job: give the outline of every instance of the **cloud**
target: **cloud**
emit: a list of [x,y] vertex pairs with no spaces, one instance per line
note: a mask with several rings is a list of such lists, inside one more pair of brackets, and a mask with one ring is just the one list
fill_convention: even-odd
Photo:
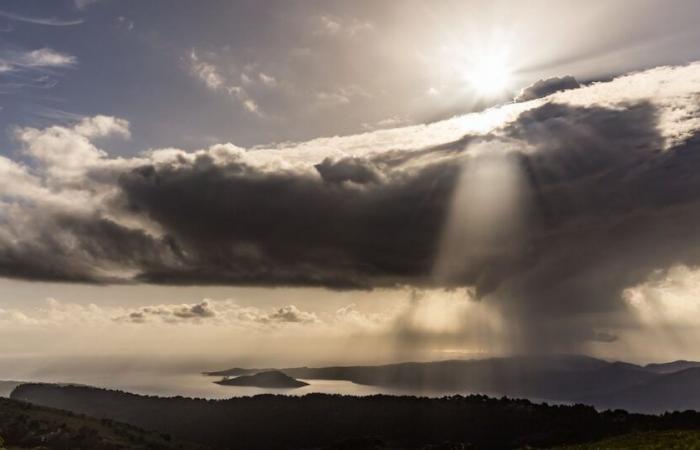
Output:
[[316,314],[311,312],[303,311],[293,305],[287,305],[271,311],[253,307],[244,307],[231,300],[215,301],[205,299],[198,303],[192,304],[145,306],[113,317],[114,321],[124,323],[150,323],[154,321],[172,324],[183,323],[202,323],[206,322],[211,325],[217,325],[243,327],[256,326],[273,326],[277,324],[311,324],[320,323]]
[[0,11],[0,16],[14,21],[39,25],[54,26],[72,26],[82,24],[84,20],[78,19],[67,19],[34,17],[17,14],[6,11]]
[[63,67],[72,65],[76,63],[76,58],[73,56],[57,52],[47,48],[41,48],[43,49],[34,50],[24,54],[19,58],[18,62],[29,67]]
[[325,159],[319,164],[314,166],[325,182],[332,183],[354,182],[358,184],[377,183],[381,181],[382,177],[380,170],[370,160],[359,158],[348,157],[335,161],[330,158]]
[[697,327],[700,323],[700,271],[696,268],[689,267],[685,265],[675,265],[669,268],[656,270],[644,281],[636,285],[626,288],[623,292],[623,299],[635,314],[648,326],[653,326],[661,324],[678,328],[683,327]]
[[101,0],[74,0],[74,4],[77,9],[82,10],[83,10],[92,5],[100,1]]
[[36,70],[46,68],[60,68],[73,66],[78,62],[76,57],[47,48],[43,48],[30,51],[20,51],[6,52],[0,59],[0,72],[6,72],[22,70]]
[[[528,349],[569,350],[583,342],[611,341],[616,334],[607,321],[628,310],[621,294],[656,271],[680,263],[690,266],[700,265],[696,231],[700,225],[698,157],[700,64],[661,68],[558,93],[529,102],[509,105],[437,123],[251,150],[224,143],[192,152],[176,149],[153,150],[132,158],[112,158],[91,141],[107,134],[128,137],[128,124],[115,118],[89,118],[71,127],[23,128],[15,132],[25,155],[33,159],[32,166],[5,158],[0,159],[5,187],[0,196],[0,273],[6,276],[42,280],[279,286],[319,286],[342,289],[408,286],[466,287],[510,322],[505,328],[514,343]],[[260,318],[302,317],[289,308]]]
[[33,50],[5,50],[0,53],[0,78],[8,74],[11,81],[2,85],[5,92],[12,91],[19,91],[26,88],[33,89],[49,89],[54,87],[58,82],[54,75],[58,69],[64,69],[74,67],[77,63],[77,57],[64,53],[58,52],[49,48],[42,48]]
[[262,83],[269,87],[274,87],[277,85],[277,81],[274,77],[263,72],[259,72],[259,78]]
[[374,28],[373,24],[368,21],[364,21],[351,17],[343,18],[325,14],[318,17],[318,27],[316,31],[316,35],[339,36],[345,36],[352,37],[365,32],[373,30]]
[[[243,86],[230,83],[215,64],[209,62],[205,62],[193,49],[189,55],[189,62],[190,72],[202,82],[212,91],[217,91],[221,90],[228,93],[231,97],[237,100],[244,109],[251,113],[262,117],[263,115],[258,104]],[[260,76],[261,81],[270,86],[274,85],[275,79],[266,75],[261,73]],[[253,82],[243,71],[240,77],[242,84],[249,84]]]
[[580,84],[578,82],[573,76],[568,75],[563,77],[554,77],[541,80],[527,87],[522,89],[520,93],[513,99],[517,102],[527,101],[532,100],[550,95],[554,93],[566,90],[579,88]]
[[147,306],[118,317],[113,319],[120,322],[145,323],[153,319],[157,319],[167,323],[190,322],[194,322],[198,323],[203,320],[216,318],[218,314],[209,301],[205,299],[199,303],[193,304]]
[[366,130],[370,131],[378,129],[390,128],[394,128],[407,125],[409,122],[407,119],[396,116],[392,116],[385,119],[380,120],[373,124],[367,123],[363,123],[362,127]]
[[211,90],[216,90],[220,88],[224,85],[224,77],[219,73],[218,69],[215,65],[202,61],[195,51],[193,50],[189,53],[190,68],[191,72]]
[[316,94],[316,104],[321,107],[336,107],[350,104],[354,99],[361,98],[368,98],[372,96],[360,88],[353,85],[354,86],[343,87],[329,91],[321,91]]
[[133,30],[135,26],[135,22],[134,21],[123,16],[120,16],[116,18],[116,24],[118,28],[123,29],[128,31],[132,31]]
[[272,322],[299,323],[309,323],[318,322],[318,319],[315,314],[299,310],[295,305],[288,305],[279,309],[270,315],[268,320]]

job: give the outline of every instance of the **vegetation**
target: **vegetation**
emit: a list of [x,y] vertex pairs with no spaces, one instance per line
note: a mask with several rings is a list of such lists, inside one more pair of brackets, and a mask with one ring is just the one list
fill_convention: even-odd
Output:
[[572,450],[630,449],[647,450],[685,450],[700,449],[700,431],[684,431],[673,430],[669,431],[645,432],[632,433],[607,439],[593,443],[561,447],[561,449]]
[[109,420],[98,420],[64,411],[33,405],[18,401],[0,398],[0,450],[7,446],[7,450],[28,449],[115,450],[119,449],[152,450],[193,450],[203,448],[198,445],[183,443],[164,433],[148,432],[131,425],[122,424]]
[[251,375],[244,375],[233,378],[225,378],[217,383],[222,385],[241,386],[251,386],[271,388],[296,388],[306,386],[309,384],[298,380],[297,380],[279,371],[267,371]]
[[13,392],[13,398],[131,424],[216,448],[258,449],[305,448],[426,448],[476,448],[505,449],[529,447],[543,448],[592,442],[621,434],[668,430],[700,430],[700,414],[695,412],[674,413],[657,416],[631,414],[621,410],[600,412],[586,405],[558,405],[536,404],[526,400],[496,399],[481,395],[447,397],[439,399],[387,396],[354,397],[337,395],[311,394],[301,397],[272,395],[216,400],[152,397],[80,386],[22,385]]

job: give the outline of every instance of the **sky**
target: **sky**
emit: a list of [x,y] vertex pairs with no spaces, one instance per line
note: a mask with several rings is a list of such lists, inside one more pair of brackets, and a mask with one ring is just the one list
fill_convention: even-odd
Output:
[[678,0],[671,9],[662,1],[356,1],[242,1],[118,0],[5,1],[0,6],[0,353],[7,366],[41,370],[65,360],[160,361],[204,370],[208,364],[305,365],[439,359],[515,353],[583,353],[644,361],[699,357],[700,268],[697,150],[700,128],[699,2]]

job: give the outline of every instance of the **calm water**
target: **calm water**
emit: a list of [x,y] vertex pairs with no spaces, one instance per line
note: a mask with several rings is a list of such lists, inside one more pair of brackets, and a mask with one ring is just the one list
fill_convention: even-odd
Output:
[[[222,386],[214,383],[220,377],[209,377],[199,374],[165,374],[124,372],[117,374],[109,374],[85,376],[66,376],[59,378],[44,379],[40,377],[23,378],[23,381],[76,383],[112,389],[117,389],[144,395],[173,396],[179,396],[213,399],[221,399],[233,397],[252,396],[262,394],[303,395],[310,393],[322,393],[364,396],[378,394],[407,395],[419,395],[435,397],[450,394],[454,392],[421,391],[421,392],[360,385],[348,381],[326,380],[304,380],[309,386],[293,389],[275,389],[235,386]],[[0,389],[0,396],[9,394]]]

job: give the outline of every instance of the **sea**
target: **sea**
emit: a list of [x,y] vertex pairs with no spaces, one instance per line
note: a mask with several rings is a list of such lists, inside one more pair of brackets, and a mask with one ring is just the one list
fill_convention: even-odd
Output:
[[240,386],[225,386],[214,383],[222,378],[195,373],[188,374],[178,373],[173,374],[148,372],[144,373],[123,371],[118,373],[98,374],[93,373],[88,376],[72,375],[60,378],[52,377],[35,376],[28,378],[0,381],[0,396],[8,396],[17,384],[32,382],[41,382],[65,384],[76,384],[124,391],[137,394],[170,397],[180,396],[185,397],[211,399],[222,399],[260,395],[265,394],[294,395],[298,396],[313,393],[338,394],[342,395],[365,396],[380,394],[395,395],[418,395],[428,397],[439,397],[455,394],[468,394],[464,392],[421,391],[397,389],[375,386],[362,385],[342,380],[330,380],[302,379],[308,386],[290,389],[281,389]]

